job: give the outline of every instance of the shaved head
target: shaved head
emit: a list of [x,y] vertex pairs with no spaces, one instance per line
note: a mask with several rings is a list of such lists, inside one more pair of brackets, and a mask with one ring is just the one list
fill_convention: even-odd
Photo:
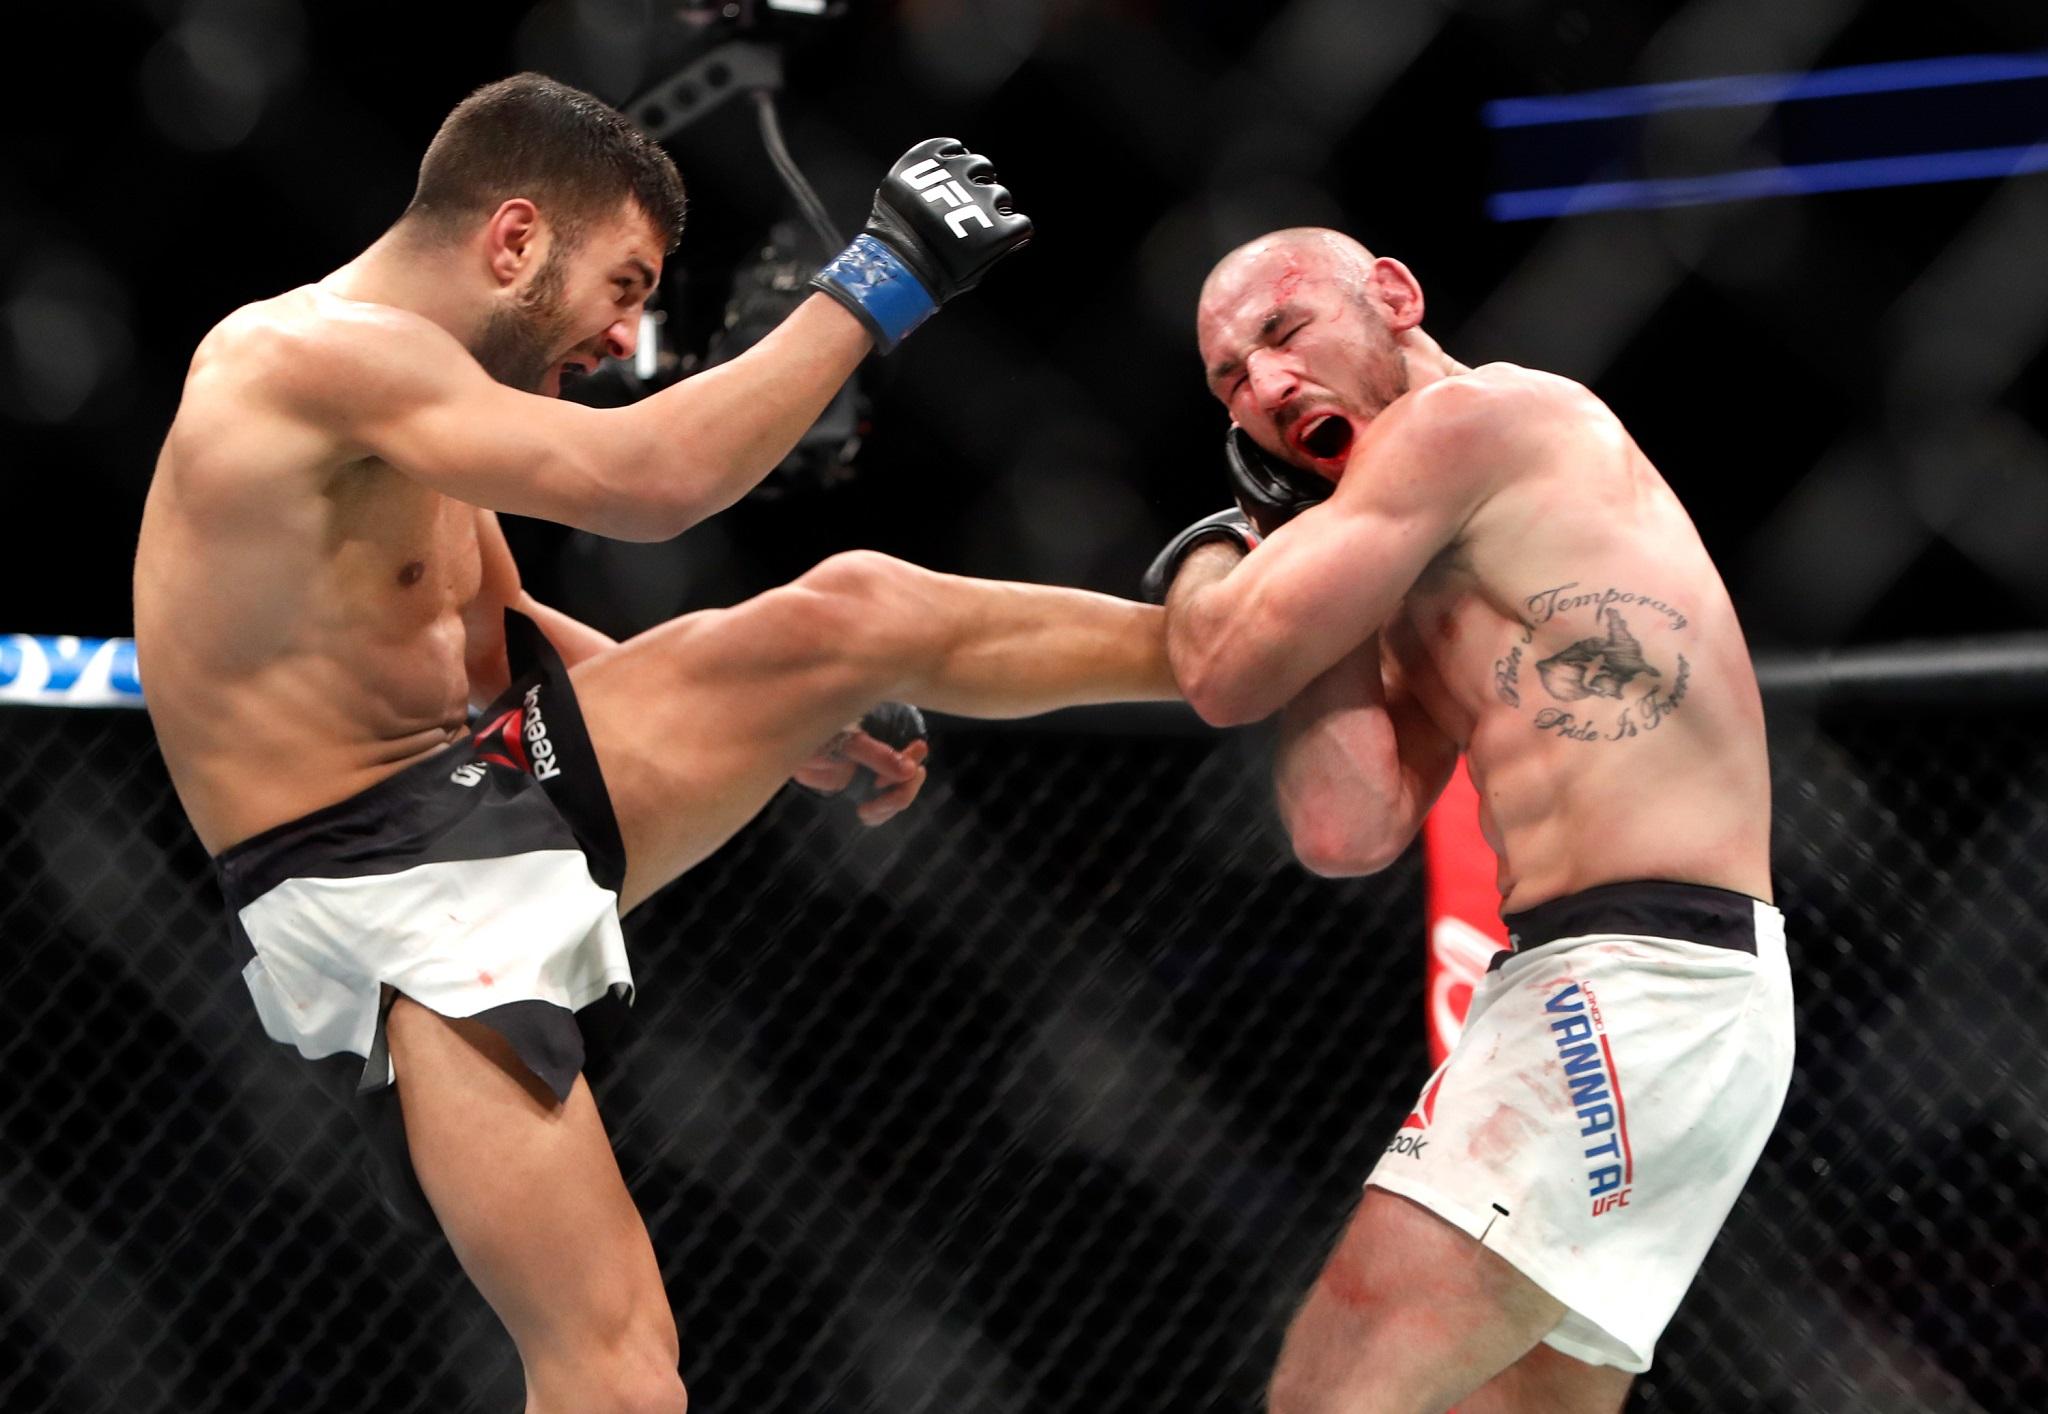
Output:
[[1240,246],[1217,263],[1203,284],[1196,319],[1197,341],[1209,387],[1239,425],[1266,451],[1335,480],[1346,464],[1346,453],[1360,430],[1410,387],[1408,351],[1435,345],[1419,332],[1423,297],[1411,273],[1399,261],[1378,257],[1360,242],[1334,229],[1303,227],[1272,231]]
[[1204,281],[1199,303],[1206,306],[1219,287],[1274,258],[1289,260],[1307,271],[1335,281],[1355,297],[1363,300],[1376,257],[1368,248],[1346,234],[1326,228],[1300,227],[1273,231],[1240,245],[1222,258]]

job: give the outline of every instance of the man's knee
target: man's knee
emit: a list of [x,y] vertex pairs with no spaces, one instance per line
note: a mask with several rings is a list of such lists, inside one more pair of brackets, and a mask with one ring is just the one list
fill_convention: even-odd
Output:
[[907,562],[877,551],[857,549],[833,554],[802,575],[797,582],[818,592],[864,600],[887,592],[903,574],[916,568]]
[[663,1315],[615,1342],[580,1345],[565,1363],[528,1371],[535,1387],[530,1410],[586,1414],[686,1414],[687,1392],[678,1370],[679,1353],[673,1320]]
[[839,552],[820,562],[797,580],[798,585],[839,604],[873,613],[900,613],[935,576],[931,571],[880,552],[865,550]]
[[941,645],[947,627],[945,596],[931,592],[940,577],[930,571],[876,551],[856,550],[832,555],[799,578],[792,587],[806,592],[815,630],[838,656],[898,663]]
[[1460,1414],[1621,1414],[1635,1376],[1613,1368],[1588,1366],[1541,1343],[1458,1404]]
[[629,1358],[621,1362],[622,1368],[630,1372],[628,1386],[623,1392],[629,1397],[618,1406],[622,1414],[684,1414],[687,1407],[687,1394],[679,1372],[680,1348],[676,1322],[664,1299],[657,1310],[651,1311],[637,1324]]
[[679,1373],[672,1367],[665,1370],[649,1368],[632,1372],[612,1383],[600,1399],[594,1400],[586,1408],[606,1414],[686,1414],[688,1402],[686,1389]]

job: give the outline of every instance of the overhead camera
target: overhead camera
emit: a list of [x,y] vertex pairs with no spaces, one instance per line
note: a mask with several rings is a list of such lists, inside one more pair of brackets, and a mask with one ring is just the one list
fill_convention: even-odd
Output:
[[[747,264],[735,271],[723,315],[703,350],[682,348],[661,308],[651,307],[643,318],[638,349],[632,361],[610,361],[574,389],[575,400],[602,406],[625,405],[735,356],[755,344],[809,296],[809,275],[846,242],[786,147],[775,102],[784,82],[782,40],[844,13],[846,0],[687,0],[674,11],[677,56],[668,75],[622,106],[623,113],[655,141],[666,143],[731,99],[742,95],[754,106],[763,149],[795,209],[797,219],[776,221]],[[752,493],[764,499],[834,486],[848,480],[867,425],[868,403],[856,376],[847,382],[793,450]]]

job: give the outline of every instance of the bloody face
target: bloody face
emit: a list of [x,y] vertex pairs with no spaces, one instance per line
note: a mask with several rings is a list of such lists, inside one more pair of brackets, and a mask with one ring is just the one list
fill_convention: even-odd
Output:
[[1369,266],[1355,266],[1318,245],[1278,244],[1232,256],[1211,278],[1198,313],[1198,336],[1211,390],[1259,445],[1296,465],[1337,480],[1363,427],[1410,386],[1402,350],[1372,295]]

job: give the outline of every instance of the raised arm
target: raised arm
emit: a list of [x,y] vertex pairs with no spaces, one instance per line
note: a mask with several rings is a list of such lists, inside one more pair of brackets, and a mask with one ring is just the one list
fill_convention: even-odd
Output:
[[1389,683],[1377,634],[1316,678],[1281,710],[1273,773],[1279,810],[1298,858],[1310,870],[1329,877],[1373,873],[1393,863],[1412,840],[1449,778],[1459,754],[1457,745],[1431,719],[1395,673]]
[[374,456],[439,492],[488,509],[532,516],[624,540],[663,540],[732,503],[784,457],[870,348],[869,336],[856,320],[831,299],[817,295],[740,357],[623,409],[596,409],[517,391],[491,379],[453,336],[427,319],[400,310],[317,294],[317,317],[251,333],[270,346],[255,351],[291,412],[361,456]]
[[[783,459],[872,347],[887,351],[949,298],[973,288],[992,265],[1030,240],[1031,222],[1013,209],[987,158],[943,137],[913,146],[882,181],[865,230],[811,281],[819,291],[745,354],[623,409],[595,410],[514,390],[493,380],[452,333],[422,315],[317,290],[251,335],[267,342],[253,360],[290,414],[336,444],[339,455],[373,456],[437,491],[484,508],[535,516],[620,539],[664,539],[736,501]],[[634,315],[655,273],[637,258],[638,277],[621,277],[621,302],[607,312],[617,322]],[[530,202],[507,201],[488,230],[510,234],[537,220]],[[631,348],[630,336],[618,337],[612,351]]]

